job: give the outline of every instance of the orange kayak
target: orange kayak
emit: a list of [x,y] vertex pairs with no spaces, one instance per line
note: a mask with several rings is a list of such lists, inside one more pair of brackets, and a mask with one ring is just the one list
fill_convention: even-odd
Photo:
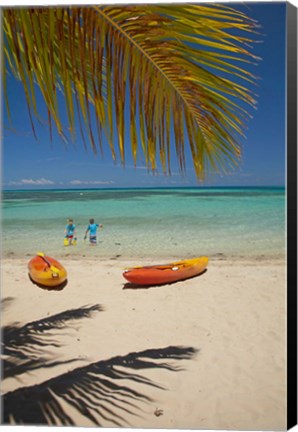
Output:
[[40,285],[50,287],[55,287],[60,285],[67,280],[67,273],[64,267],[55,259],[45,255],[42,253],[38,253],[35,257],[30,260],[28,264],[29,275],[34,282]]
[[196,276],[203,272],[206,268],[208,263],[208,257],[202,256],[203,257],[194,258],[162,265],[158,265],[138,267],[128,268],[123,273],[123,277],[131,283],[139,285],[157,285],[170,283]]

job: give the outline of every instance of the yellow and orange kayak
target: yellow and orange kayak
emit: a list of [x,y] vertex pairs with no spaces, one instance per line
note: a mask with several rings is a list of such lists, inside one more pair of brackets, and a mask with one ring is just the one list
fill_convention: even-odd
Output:
[[198,275],[206,269],[208,262],[208,257],[204,256],[162,265],[158,265],[138,267],[128,268],[123,273],[123,277],[131,283],[139,285],[157,285],[170,283],[190,278]]
[[32,280],[36,283],[43,286],[50,287],[54,287],[59,286],[66,281],[67,277],[67,273],[64,267],[56,260],[42,253],[37,253],[37,255],[29,261],[28,266],[29,274]]

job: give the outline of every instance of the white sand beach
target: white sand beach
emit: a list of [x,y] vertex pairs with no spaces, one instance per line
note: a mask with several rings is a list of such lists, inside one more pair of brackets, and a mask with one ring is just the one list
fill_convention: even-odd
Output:
[[132,265],[157,263],[153,258],[144,261],[61,259],[68,272],[68,284],[60,291],[49,291],[32,284],[27,275],[27,259],[7,259],[2,260],[2,325],[6,359],[2,389],[5,416],[10,424],[36,423],[63,425],[116,427],[188,429],[280,430],[286,429],[286,307],[285,264],[283,260],[250,260],[210,259],[207,272],[197,277],[169,285],[146,288],[131,288],[122,276],[123,268]]

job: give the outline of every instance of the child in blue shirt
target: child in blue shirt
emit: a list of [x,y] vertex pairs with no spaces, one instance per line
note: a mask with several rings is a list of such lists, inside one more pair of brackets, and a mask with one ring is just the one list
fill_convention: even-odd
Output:
[[89,224],[87,228],[85,233],[84,240],[87,238],[88,231],[89,233],[89,238],[91,245],[96,245],[97,241],[97,237],[96,236],[98,227],[102,228],[103,226],[102,224],[98,225],[100,224],[95,223],[93,218],[92,217],[89,221]]
[[73,221],[73,219],[69,219],[65,229],[65,244],[71,245],[76,243],[76,239],[75,237],[76,231],[76,227]]

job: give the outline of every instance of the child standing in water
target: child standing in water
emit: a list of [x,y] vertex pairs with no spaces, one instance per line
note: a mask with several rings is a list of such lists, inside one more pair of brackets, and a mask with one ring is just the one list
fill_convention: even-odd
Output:
[[98,227],[103,228],[103,226],[101,223],[100,225],[96,223],[95,223],[93,218],[92,217],[89,221],[89,224],[87,228],[85,233],[84,240],[87,238],[87,235],[89,231],[89,236],[90,244],[92,245],[96,245],[97,241],[97,237],[96,236]]
[[76,237],[75,239],[76,231],[76,227],[73,221],[73,219],[68,219],[68,222],[65,229],[65,245],[74,245],[76,242]]

